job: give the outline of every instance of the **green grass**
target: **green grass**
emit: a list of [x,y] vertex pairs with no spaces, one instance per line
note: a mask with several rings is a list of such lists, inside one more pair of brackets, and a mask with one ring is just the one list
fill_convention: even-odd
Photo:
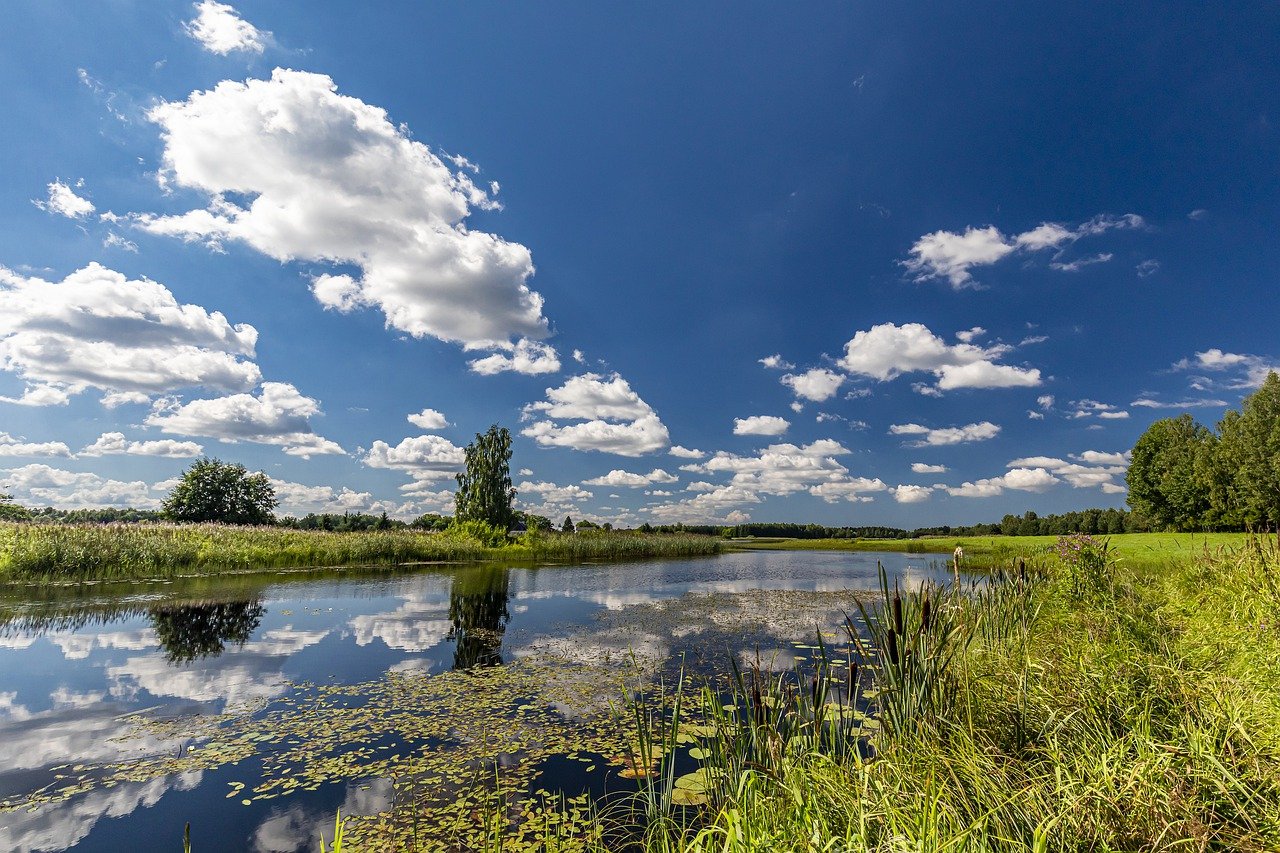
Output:
[[608,560],[650,557],[678,557],[717,553],[722,545],[713,537],[685,535],[647,535],[619,532],[525,537],[505,547],[491,548],[465,535],[411,531],[328,532],[266,527],[242,527],[206,524],[139,524],[81,525],[0,523],[0,581],[107,581],[308,567],[372,565],[400,565],[426,562]]
[[[1021,578],[1000,575],[973,591],[905,591],[896,605],[891,592],[866,614],[870,679],[860,690],[881,691],[869,708],[881,724],[865,733],[874,749],[866,754],[831,746],[839,740],[820,735],[832,715],[815,713],[812,696],[838,695],[849,674],[844,666],[828,668],[818,681],[739,682],[733,704],[744,711],[722,724],[708,753],[714,803],[702,812],[668,806],[662,818],[633,830],[638,849],[653,851],[855,850],[860,851],[1275,851],[1280,841],[1280,543],[1269,540],[1162,562],[1123,559],[1082,589],[1060,565]],[[713,718],[724,697],[706,695],[707,715]],[[738,762],[744,743],[771,743]]]
[[[782,539],[768,538],[731,540],[728,547],[755,550],[799,550],[935,553],[949,558],[957,546],[963,547],[971,568],[985,569],[1000,565],[1008,566],[1018,556],[1031,557],[1043,554],[1057,540],[1057,536],[982,536],[978,537],[937,537],[883,540],[867,539]],[[1223,547],[1237,547],[1248,541],[1249,535],[1242,533],[1132,533],[1095,537],[1109,540],[1118,557],[1129,563],[1159,564],[1171,559],[1189,558],[1207,550],[1214,551]]]

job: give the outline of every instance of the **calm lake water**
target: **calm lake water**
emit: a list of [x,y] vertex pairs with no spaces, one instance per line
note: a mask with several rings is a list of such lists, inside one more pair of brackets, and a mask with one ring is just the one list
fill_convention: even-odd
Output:
[[0,593],[0,847],[12,851],[180,849],[183,824],[191,822],[194,850],[310,851],[336,815],[372,816],[458,798],[471,778],[509,772],[514,783],[576,795],[624,789],[607,749],[609,708],[620,704],[627,678],[670,678],[680,665],[700,674],[724,669],[733,656],[780,670],[810,655],[818,632],[837,645],[844,612],[852,612],[854,593],[878,590],[877,561],[904,583],[947,579],[946,566],[927,556],[889,553],[746,552],[691,560],[544,568],[473,566],[411,573],[291,573],[148,584],[9,588]]

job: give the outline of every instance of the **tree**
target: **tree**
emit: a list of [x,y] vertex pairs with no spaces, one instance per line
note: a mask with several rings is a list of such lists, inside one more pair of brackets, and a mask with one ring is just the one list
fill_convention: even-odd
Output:
[[1203,526],[1206,513],[1210,506],[1208,496],[1196,481],[1195,464],[1197,457],[1203,455],[1212,433],[1186,413],[1178,417],[1158,420],[1147,429],[1135,444],[1127,474],[1128,502],[1134,511],[1148,518],[1157,529],[1192,530]]
[[506,531],[512,528],[515,518],[513,504],[517,491],[512,487],[509,465],[512,453],[511,446],[512,440],[508,430],[495,424],[484,434],[477,433],[475,440],[464,449],[466,471],[456,476],[458,486],[455,496],[455,519],[460,522],[470,520],[481,521]]
[[575,533],[575,526],[573,521],[570,516],[567,515],[561,527],[561,531],[565,533]]
[[1280,524],[1280,377],[1273,370],[1256,392],[1244,399],[1241,413],[1229,412],[1220,425],[1221,435],[1221,468],[1234,473],[1234,496],[1242,522],[1251,525],[1267,525]]
[[278,504],[273,487],[268,477],[262,472],[250,474],[243,464],[227,463],[215,458],[201,457],[184,472],[180,481],[169,494],[163,504],[164,514],[171,520],[186,522],[216,522],[232,524],[271,524],[274,520],[272,511]]
[[27,509],[18,504],[13,503],[12,495],[5,493],[0,493],[0,521],[22,521],[31,519],[31,512]]

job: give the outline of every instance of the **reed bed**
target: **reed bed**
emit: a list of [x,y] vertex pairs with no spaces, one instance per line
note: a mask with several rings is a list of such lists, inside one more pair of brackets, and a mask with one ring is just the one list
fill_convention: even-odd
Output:
[[83,525],[0,523],[0,580],[99,581],[170,577],[176,575],[307,567],[404,564],[428,562],[614,560],[647,557],[681,557],[716,553],[721,546],[716,538],[690,535],[646,535],[621,532],[523,537],[504,547],[490,547],[468,535],[450,532],[432,533],[407,530],[340,532],[201,524],[129,524]]
[[[848,626],[861,650],[860,661],[823,660],[816,668],[778,677],[737,671],[729,696],[705,690],[690,709],[703,767],[699,783],[709,805],[688,807],[679,782],[658,771],[606,846],[649,851],[1272,851],[1280,849],[1280,542],[1255,540],[1156,569],[1142,561],[1128,566],[1100,547],[1108,572],[1083,584],[1079,566],[1013,567],[976,586],[898,590],[884,581],[881,600]],[[676,748],[679,720],[648,727],[667,755]]]

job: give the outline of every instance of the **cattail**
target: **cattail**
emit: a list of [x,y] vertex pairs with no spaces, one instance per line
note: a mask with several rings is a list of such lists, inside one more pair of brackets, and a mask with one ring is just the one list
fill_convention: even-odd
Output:
[[764,718],[763,705],[761,696],[758,684],[753,681],[752,690],[752,696],[753,714],[756,726],[762,726]]
[[898,652],[897,633],[891,628],[887,635],[887,643],[889,654],[889,658],[892,663],[896,664],[900,663]]
[[902,606],[902,602],[899,594],[895,589],[895,593],[892,604],[894,628],[900,636],[904,632]]
[[850,661],[848,679],[849,680],[848,693],[850,700],[853,701],[855,697],[855,693],[858,682],[858,670],[859,666],[857,661]]
[[811,684],[811,698],[812,706],[816,709],[819,703],[819,689],[820,685],[818,676],[814,674]]
[[922,631],[927,632],[930,626],[931,608],[931,604],[930,599],[925,598],[922,604],[921,619]]

